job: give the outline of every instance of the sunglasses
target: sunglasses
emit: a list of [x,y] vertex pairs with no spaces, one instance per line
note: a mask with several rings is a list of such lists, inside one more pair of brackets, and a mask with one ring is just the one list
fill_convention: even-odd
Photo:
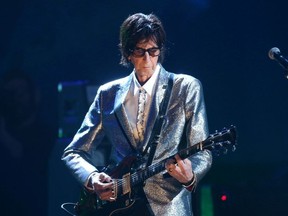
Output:
[[149,54],[149,55],[153,57],[161,55],[160,54],[160,48],[156,47],[148,48],[150,49],[145,49],[137,47],[133,50],[131,50],[132,55],[135,57],[143,57],[147,51]]

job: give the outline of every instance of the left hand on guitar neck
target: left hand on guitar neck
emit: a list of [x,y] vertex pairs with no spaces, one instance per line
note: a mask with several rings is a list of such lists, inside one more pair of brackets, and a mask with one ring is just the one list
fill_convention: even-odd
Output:
[[178,180],[181,184],[185,185],[190,183],[193,178],[194,180],[194,173],[192,169],[191,161],[187,158],[183,160],[182,160],[178,154],[176,154],[175,157],[176,161],[172,159],[167,161],[165,166],[168,173],[173,177]]

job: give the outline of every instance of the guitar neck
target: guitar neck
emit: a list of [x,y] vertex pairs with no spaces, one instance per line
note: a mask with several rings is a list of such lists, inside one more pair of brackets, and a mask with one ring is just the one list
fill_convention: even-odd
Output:
[[[168,160],[172,158],[173,160],[175,156],[176,155],[173,155],[156,163],[152,164],[149,166],[132,174],[131,175],[131,185],[134,186],[142,183],[149,178],[159,173],[164,170],[165,170],[165,165],[167,161]],[[182,150],[177,153],[183,159],[184,159],[202,150],[203,146],[203,142],[201,142],[197,144]]]
[[[223,152],[225,155],[230,147],[234,152],[236,147],[237,142],[236,137],[237,139],[236,132],[236,127],[232,125],[229,129],[225,128],[220,132],[216,131],[214,134],[210,134],[207,139],[194,145],[182,150],[177,153],[180,157],[180,158],[184,159],[203,150],[209,150],[216,153],[218,155]],[[132,187],[142,184],[149,178],[159,173],[165,169],[165,165],[168,160],[171,159],[175,160],[175,155],[173,155],[156,163],[152,164],[145,168],[141,168],[133,173],[129,172],[122,176],[122,178],[117,180],[119,194],[125,194],[131,191]],[[125,167],[128,164],[132,164],[136,160],[138,160],[134,157],[126,159],[128,160],[121,164]],[[120,165],[117,170],[122,170]]]

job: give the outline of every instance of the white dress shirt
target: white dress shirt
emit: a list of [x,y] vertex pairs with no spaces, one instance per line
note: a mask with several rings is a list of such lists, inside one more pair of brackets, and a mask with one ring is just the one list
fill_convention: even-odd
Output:
[[135,70],[134,71],[133,82],[132,80],[131,85],[128,93],[126,97],[124,105],[128,119],[130,123],[131,128],[133,132],[134,137],[137,142],[139,141],[139,136],[138,131],[136,127],[137,119],[138,104],[139,90],[141,88],[145,90],[147,95],[146,98],[145,108],[144,113],[144,131],[147,121],[149,112],[151,105],[152,97],[154,93],[155,89],[155,85],[157,80],[160,69],[160,68],[159,64],[158,64],[153,74],[147,82],[142,86],[139,83],[136,77]]

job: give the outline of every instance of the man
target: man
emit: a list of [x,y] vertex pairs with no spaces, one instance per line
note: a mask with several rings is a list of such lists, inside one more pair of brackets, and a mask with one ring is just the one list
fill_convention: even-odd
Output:
[[102,200],[113,203],[119,199],[115,191],[116,182],[110,175],[97,169],[92,157],[93,153],[105,136],[112,147],[110,158],[111,163],[117,164],[130,154],[137,153],[144,154],[151,138],[154,124],[166,91],[169,76],[173,76],[173,83],[164,123],[162,127],[158,145],[154,154],[152,164],[176,154],[175,160],[167,160],[165,170],[147,179],[143,185],[142,201],[135,203],[136,208],[131,207],[122,215],[192,215],[191,200],[191,193],[196,185],[209,169],[213,160],[209,151],[201,151],[188,158],[182,160],[177,152],[181,149],[191,146],[206,139],[208,135],[208,128],[202,88],[200,82],[191,76],[181,74],[173,74],[166,71],[161,64],[164,58],[165,32],[160,20],[154,14],[146,15],[138,13],[128,17],[123,23],[120,30],[120,48],[122,55],[121,64],[126,66],[130,64],[134,66],[133,72],[127,77],[107,83],[99,88],[95,100],[86,115],[82,125],[72,141],[65,150],[62,159],[78,180],[88,189],[94,193]]

